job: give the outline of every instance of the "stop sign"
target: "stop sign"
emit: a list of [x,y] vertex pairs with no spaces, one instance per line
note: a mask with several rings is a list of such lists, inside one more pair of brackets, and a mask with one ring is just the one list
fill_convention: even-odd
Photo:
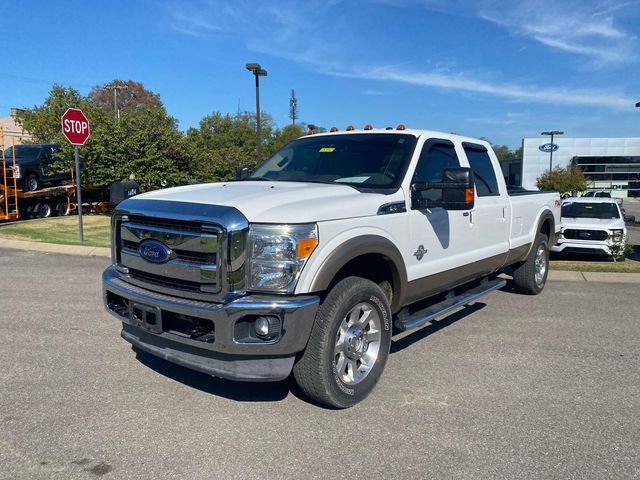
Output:
[[76,145],[83,145],[89,137],[90,133],[88,120],[84,114],[80,109],[68,108],[61,118],[62,132],[71,144]]

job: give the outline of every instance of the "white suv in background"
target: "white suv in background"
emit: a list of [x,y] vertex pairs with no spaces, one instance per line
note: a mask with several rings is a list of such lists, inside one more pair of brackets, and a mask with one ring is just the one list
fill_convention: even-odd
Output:
[[561,233],[555,245],[551,247],[551,252],[564,253],[597,254],[612,255],[610,246],[615,243],[624,243],[626,238],[626,226],[619,206],[615,199],[607,198],[581,197],[579,198],[570,198],[563,201],[561,211]]

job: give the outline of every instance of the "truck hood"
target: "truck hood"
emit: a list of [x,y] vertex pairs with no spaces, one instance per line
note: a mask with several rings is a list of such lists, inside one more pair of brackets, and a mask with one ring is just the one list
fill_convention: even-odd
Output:
[[401,189],[390,195],[375,193],[362,193],[351,187],[342,185],[293,182],[244,181],[223,183],[202,184],[159,190],[139,195],[131,199],[161,200],[236,207],[250,222],[269,223],[304,223],[376,215],[379,207],[384,204],[404,200],[404,195]]
[[609,219],[587,218],[579,218],[562,217],[561,226],[565,228],[601,229],[614,229],[612,228],[623,229],[625,226],[623,219]]

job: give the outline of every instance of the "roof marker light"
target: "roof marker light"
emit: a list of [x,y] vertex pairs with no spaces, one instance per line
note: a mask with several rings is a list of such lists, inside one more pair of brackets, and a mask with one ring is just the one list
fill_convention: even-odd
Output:
[[355,130],[355,129],[353,125],[349,125],[346,127],[346,131],[351,131]]
[[332,128],[331,126],[330,132],[337,132],[338,130],[338,128],[334,126]]
[[406,128],[404,124],[398,124],[396,128],[396,130],[405,130]]
[[370,130],[374,129],[373,128],[371,124],[366,124],[364,127],[364,129],[365,131]]

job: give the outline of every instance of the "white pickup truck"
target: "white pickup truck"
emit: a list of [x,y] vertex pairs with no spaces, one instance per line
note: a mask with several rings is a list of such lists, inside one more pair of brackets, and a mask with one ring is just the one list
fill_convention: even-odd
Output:
[[[560,233],[557,238],[557,242],[551,246],[550,250],[555,253],[594,254],[612,256],[617,255],[620,259],[624,259],[623,247],[626,241],[627,231],[623,214],[616,199],[591,195],[578,198],[570,198],[563,201],[561,208],[561,216]],[[615,245],[621,247],[616,250]]]
[[137,349],[213,376],[246,381],[279,381],[293,374],[302,391],[318,402],[342,409],[356,404],[373,389],[387,362],[393,331],[414,329],[507,283],[497,274],[511,272],[515,289],[528,294],[540,294],[547,279],[549,246],[554,245],[559,223],[560,201],[558,192],[508,192],[497,160],[488,142],[440,132],[399,128],[391,130],[363,129],[306,136],[289,143],[242,181],[186,186],[143,194],[119,203],[112,220],[112,264],[102,275],[105,308],[123,323],[122,336]]

